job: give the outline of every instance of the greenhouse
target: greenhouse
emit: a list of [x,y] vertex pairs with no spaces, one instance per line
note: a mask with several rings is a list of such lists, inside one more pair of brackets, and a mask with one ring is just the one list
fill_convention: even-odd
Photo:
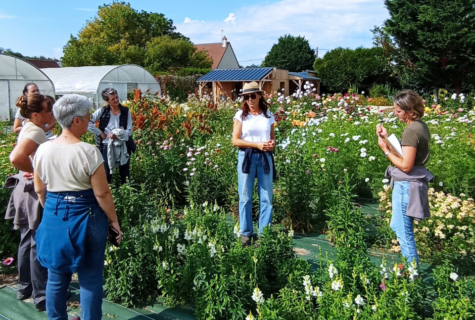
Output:
[[152,94],[158,92],[160,95],[160,87],[154,76],[140,66],[134,65],[122,65],[118,66],[94,66],[76,67],[54,68],[48,68],[40,69],[53,81],[57,95],[74,94],[79,94],[87,96],[93,103],[95,108],[103,105],[104,101],[101,96],[101,92],[106,88],[115,88],[118,92],[120,101],[127,100],[127,94],[133,93],[133,89],[139,88],[144,92],[149,89]]
[[55,90],[53,83],[47,75],[30,63],[16,57],[7,55],[0,54],[0,119],[3,121],[7,121],[13,118],[13,116],[16,111],[15,103],[17,99],[22,93],[25,84],[33,82],[37,84],[41,93],[48,95],[54,96]]

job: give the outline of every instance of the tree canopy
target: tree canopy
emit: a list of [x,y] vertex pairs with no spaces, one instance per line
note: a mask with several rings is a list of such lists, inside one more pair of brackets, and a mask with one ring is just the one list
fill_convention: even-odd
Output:
[[[143,66],[152,72],[167,71],[171,68],[193,67],[198,68],[210,68],[212,64],[211,58],[204,52],[198,51],[189,40],[181,34],[177,32],[172,20],[167,18],[162,14],[134,10],[129,3],[121,2],[113,2],[112,4],[104,5],[99,7],[98,15],[92,21],[88,21],[85,27],[81,29],[77,37],[72,36],[64,48],[64,55],[62,59],[63,66],[86,66],[124,64],[135,64]],[[175,50],[171,56],[165,53]]]
[[395,70],[399,73],[403,86],[417,86],[421,89],[427,89],[443,87],[450,85],[459,93],[462,87],[463,82],[473,75],[475,68],[475,0],[439,0],[435,1],[421,0],[385,0],[385,4],[389,11],[390,17],[381,28],[376,30],[380,44],[385,49],[385,55],[395,63]]
[[358,48],[354,50],[347,48],[337,48],[326,53],[323,58],[315,59],[314,68],[317,72],[324,86],[329,90],[333,92],[345,92],[351,87],[357,87],[360,89],[368,90],[374,84],[389,84],[395,80],[390,77],[390,71],[383,57],[383,49],[378,47],[372,48]]
[[296,37],[289,35],[284,36],[279,38],[277,44],[274,44],[262,63],[262,67],[275,67],[281,69],[297,72],[304,70],[311,69],[315,60],[315,52],[311,48],[308,41],[303,37]]

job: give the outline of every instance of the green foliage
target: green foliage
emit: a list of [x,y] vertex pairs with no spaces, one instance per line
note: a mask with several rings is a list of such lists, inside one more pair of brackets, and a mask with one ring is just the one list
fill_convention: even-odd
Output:
[[23,59],[40,60],[45,61],[43,60],[50,61],[54,61],[58,59],[56,59],[50,58],[42,56],[36,57],[38,56],[25,56],[19,52],[16,52],[10,49],[5,49],[1,47],[0,48],[0,54],[10,55],[13,56]]
[[178,69],[186,67],[203,68],[210,68],[212,64],[212,60],[202,51],[197,51],[197,49],[191,42],[186,39],[174,39],[168,36],[162,36],[160,37],[156,37],[147,43],[144,63],[151,72],[174,69]]
[[171,68],[191,67],[200,68],[210,68],[213,63],[205,52],[197,50],[187,38],[177,32],[172,20],[166,18],[163,14],[151,13],[144,11],[139,12],[131,7],[129,3],[121,2],[113,2],[99,7],[98,15],[92,21],[88,21],[85,27],[81,29],[77,37],[72,36],[64,48],[64,55],[62,59],[63,66],[96,66],[100,65],[133,64],[141,65],[152,72],[167,71]]
[[190,67],[189,67],[187,68],[181,68],[177,75],[180,76],[202,75],[203,75],[210,72],[211,68]]
[[369,90],[373,84],[386,84],[395,82],[390,76],[390,72],[383,57],[383,49],[378,47],[370,48],[363,48],[361,47],[354,50],[352,49],[337,48],[326,53],[323,58],[316,59],[313,66],[322,80],[322,84],[328,88],[332,92],[345,92],[352,87],[357,87],[361,90]]
[[451,86],[460,94],[463,82],[468,80],[468,76],[473,74],[475,70],[475,53],[473,49],[475,42],[475,16],[473,12],[474,0],[440,1],[432,1],[418,0],[414,1],[396,0],[386,0],[385,3],[391,17],[385,23],[383,29],[377,28],[379,44],[383,46],[388,59],[396,63],[395,71],[400,73],[401,83],[404,87],[411,84],[426,90],[443,87]]
[[[2,213],[0,223],[0,261],[8,257],[16,257],[16,253],[18,248],[19,238],[20,234],[18,230],[13,230],[13,220],[3,220],[11,193],[11,189],[0,188],[0,212]],[[7,122],[0,122],[0,180],[3,184],[8,176],[14,173],[17,171],[11,164],[9,160],[9,155],[12,150],[16,142],[17,134],[9,134],[11,126],[11,124]]]
[[434,320],[453,319],[473,319],[475,316],[475,282],[459,277],[455,272],[454,268],[449,263],[445,263],[434,270],[434,289],[437,293],[437,296],[433,304],[434,312]]
[[274,67],[290,71],[297,72],[304,70],[311,69],[315,60],[315,54],[305,37],[300,36],[296,37],[290,35],[286,35],[279,38],[277,44],[274,44],[262,63],[262,67]]

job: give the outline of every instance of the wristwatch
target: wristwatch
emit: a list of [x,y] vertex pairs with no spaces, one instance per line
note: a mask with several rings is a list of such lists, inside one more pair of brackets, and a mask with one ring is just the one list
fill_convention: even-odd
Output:
[[388,157],[389,152],[390,153],[389,149],[384,155],[386,156],[384,157]]

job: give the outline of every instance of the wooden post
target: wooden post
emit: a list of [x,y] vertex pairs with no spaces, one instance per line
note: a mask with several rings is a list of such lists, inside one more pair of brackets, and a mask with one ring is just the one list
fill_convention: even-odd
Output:
[[299,89],[301,92],[302,88],[302,79],[300,79],[299,81],[298,79],[299,85]]
[[216,97],[216,82],[213,82],[212,84],[213,88],[212,86],[213,96],[213,101],[215,105],[217,103],[216,100],[217,102]]

